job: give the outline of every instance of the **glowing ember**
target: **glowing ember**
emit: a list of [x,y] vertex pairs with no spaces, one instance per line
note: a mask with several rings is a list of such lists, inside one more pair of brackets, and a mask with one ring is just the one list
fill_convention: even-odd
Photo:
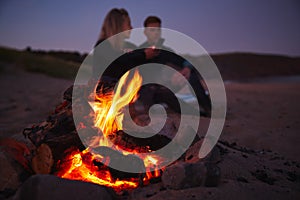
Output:
[[[138,187],[141,181],[146,184],[153,178],[161,176],[161,171],[156,168],[159,162],[159,158],[148,156],[140,159],[144,160],[144,165],[146,169],[146,174],[140,175],[140,177],[130,177],[125,179],[119,180],[119,178],[113,176],[109,167],[107,167],[110,161],[110,157],[105,157],[98,154],[93,154],[91,149],[103,146],[108,147],[125,155],[129,154],[121,148],[115,145],[109,140],[109,136],[117,133],[117,131],[122,130],[122,122],[124,114],[122,113],[122,109],[137,98],[138,91],[142,83],[142,78],[136,70],[132,79],[128,81],[129,72],[126,73],[120,80],[115,93],[112,91],[104,94],[103,92],[97,93],[95,102],[90,103],[93,109],[92,115],[94,120],[94,126],[99,129],[99,134],[89,142],[89,148],[81,152],[78,150],[73,150],[69,152],[63,160],[58,163],[58,170],[57,175],[63,178],[91,182],[114,188],[117,192],[126,189],[130,189]],[[133,154],[140,152],[136,149],[129,151]],[[80,123],[78,128],[86,128],[84,124]]]
[[96,160],[98,160],[95,155],[91,154],[88,150],[81,152],[75,150],[69,155],[65,159],[63,163],[61,163],[61,169],[57,175],[64,178],[75,180],[80,180],[94,183],[111,187],[118,191],[125,189],[136,188],[138,185],[138,180],[133,179],[129,180],[118,180],[117,178],[115,181],[106,165],[101,166],[103,167],[96,166],[93,162]]

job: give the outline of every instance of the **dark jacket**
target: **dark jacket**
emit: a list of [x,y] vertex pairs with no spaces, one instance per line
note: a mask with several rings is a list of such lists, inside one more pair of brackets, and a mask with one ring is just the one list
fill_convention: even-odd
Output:
[[[147,61],[149,63],[157,63],[161,64],[168,65],[177,69],[179,69],[183,68],[183,64],[185,60],[180,56],[175,53],[172,49],[168,47],[163,44],[165,40],[162,37],[155,46],[155,48],[159,50],[159,54],[155,57]],[[152,46],[150,45],[147,41],[145,42],[138,47],[140,48],[148,48]]]
[[[124,52],[115,50],[107,40],[103,41],[98,41],[95,46],[93,56],[93,73],[95,78],[99,78],[100,73],[104,71],[101,77],[108,78],[118,80],[125,73],[129,70],[145,61],[145,54],[143,50],[137,50],[125,53]],[[100,42],[102,44],[99,46]],[[135,47],[131,45],[130,47]]]

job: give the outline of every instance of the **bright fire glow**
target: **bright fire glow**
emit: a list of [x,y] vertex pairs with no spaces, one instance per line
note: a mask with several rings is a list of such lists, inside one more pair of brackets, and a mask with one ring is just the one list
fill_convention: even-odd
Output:
[[91,154],[88,150],[81,152],[75,150],[69,155],[65,159],[64,163],[62,163],[61,168],[57,175],[63,178],[75,180],[80,180],[94,183],[111,187],[118,191],[125,189],[136,188],[138,185],[138,180],[114,180],[106,166],[103,166],[102,169],[92,163],[96,160],[95,155]]
[[96,95],[96,101],[89,104],[93,107],[95,121],[94,119],[95,128],[96,126],[101,130],[104,135],[104,137],[101,136],[96,138],[91,142],[89,146],[93,147],[100,146],[111,146],[107,140],[107,136],[114,133],[118,130],[122,130],[122,123],[124,114],[122,113],[122,109],[134,100],[135,100],[139,89],[142,83],[142,79],[138,72],[139,71],[135,71],[134,75],[131,81],[127,83],[129,72],[129,70],[125,75],[121,77],[117,88],[115,93],[112,91],[108,93],[103,94],[102,92]]
[[[117,192],[126,189],[130,189],[138,187],[141,178],[144,184],[146,184],[153,178],[161,176],[161,171],[157,169],[159,158],[156,158],[149,156],[142,158],[147,172],[142,177],[134,177],[122,180],[112,176],[112,175],[107,165],[111,159],[97,154],[93,154],[90,149],[102,146],[109,147],[126,155],[129,152],[122,151],[122,149],[110,142],[108,138],[109,135],[116,134],[118,130],[122,130],[122,123],[124,114],[122,113],[122,109],[130,103],[136,100],[138,91],[142,83],[142,79],[137,70],[135,72],[132,79],[128,81],[129,72],[126,73],[120,80],[115,93],[113,91],[104,93],[100,91],[100,93],[95,96],[96,101],[90,104],[93,109],[94,126],[100,130],[98,136],[93,138],[89,144],[89,148],[81,152],[78,150],[74,150],[65,157],[59,164],[59,169],[57,175],[63,178],[91,182],[114,188]],[[138,150],[130,150],[133,154],[138,153]],[[82,123],[79,128],[86,128]]]

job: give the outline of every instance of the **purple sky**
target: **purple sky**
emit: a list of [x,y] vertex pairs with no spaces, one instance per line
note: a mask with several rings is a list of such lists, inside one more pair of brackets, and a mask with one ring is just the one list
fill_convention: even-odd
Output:
[[[83,52],[89,52],[97,39],[104,16],[110,9],[115,7],[128,9],[134,28],[141,27],[144,19],[149,15],[158,15],[163,21],[163,27],[175,30],[184,33],[198,42],[210,53],[237,52],[251,52],[281,54],[293,56],[300,56],[300,1],[294,0],[220,0],[176,0],[89,0],[85,1],[79,0],[62,1],[58,0],[0,0],[0,45],[22,49],[28,46],[37,49],[73,50]],[[184,49],[178,53],[185,53]]]

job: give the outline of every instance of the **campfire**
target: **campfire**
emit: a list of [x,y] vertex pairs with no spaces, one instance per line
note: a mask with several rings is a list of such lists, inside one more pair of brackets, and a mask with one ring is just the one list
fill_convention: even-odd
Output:
[[[135,188],[141,188],[146,189],[159,184],[164,188],[177,190],[200,186],[217,186],[220,179],[220,171],[216,164],[216,159],[212,158],[203,160],[199,158],[198,153],[202,145],[203,139],[189,123],[182,123],[182,115],[167,107],[166,114],[138,112],[135,108],[135,103],[139,98],[139,90],[143,80],[137,71],[132,71],[123,75],[117,84],[110,81],[100,80],[92,91],[81,85],[75,85],[64,91],[63,100],[48,117],[45,121],[24,129],[25,140],[29,139],[31,143],[28,156],[20,161],[31,177],[34,174],[51,174],[55,181],[59,181],[74,182],[79,185],[92,183],[100,185],[108,191],[112,190],[118,194],[133,194]],[[191,135],[192,141],[185,150],[181,143],[181,137]],[[170,155],[161,154],[160,150],[171,144],[174,149],[167,151]],[[133,119],[133,126],[142,126],[142,131],[131,130],[129,120]],[[191,115],[184,115],[187,121],[191,122],[196,119]],[[151,132],[149,124],[154,125],[158,132]],[[82,113],[80,120],[76,118],[74,112]],[[22,152],[15,157],[22,157]],[[183,129],[180,124],[184,124]],[[143,137],[139,137],[142,133]]]
[[[92,137],[88,142],[88,146],[85,150],[81,151],[77,149],[69,149],[64,158],[58,161],[58,172],[56,173],[59,177],[90,182],[111,187],[117,191],[127,189],[135,188],[139,186],[148,184],[150,180],[161,176],[161,169],[157,168],[161,158],[151,156],[139,157],[140,153],[147,153],[153,150],[148,146],[141,148],[138,145],[129,147],[126,143],[116,139],[119,135],[124,135],[123,129],[124,107],[135,101],[138,96],[138,91],[142,83],[142,78],[136,70],[133,77],[129,79],[129,72],[126,73],[120,80],[116,90],[107,90],[103,87],[96,87],[92,100],[94,101],[89,102],[92,108],[92,112],[90,116],[93,120],[94,126],[97,130],[98,135]],[[131,173],[121,172],[108,166],[114,159],[127,159],[131,162],[138,163],[140,168],[145,169],[146,173]],[[113,158],[106,154],[107,150],[120,158]],[[86,124],[80,123],[80,129],[86,128]]]

